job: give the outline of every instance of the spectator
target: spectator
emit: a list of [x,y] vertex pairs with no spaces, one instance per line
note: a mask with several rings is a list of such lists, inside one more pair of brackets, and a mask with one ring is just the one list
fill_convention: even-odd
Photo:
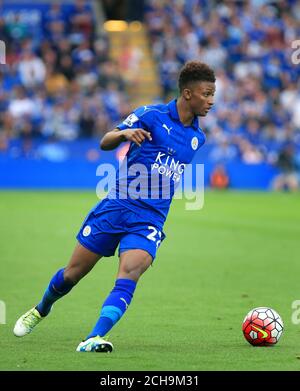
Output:
[[210,154],[210,159],[214,162],[219,163],[223,163],[228,162],[232,160],[237,156],[237,152],[235,147],[229,143],[227,139],[223,136],[222,137]]
[[95,120],[95,114],[90,106],[88,101],[84,101],[82,107],[82,109],[79,120],[79,137],[84,138],[88,138],[92,137],[95,133],[95,125],[96,127]]
[[142,60],[143,56],[141,49],[136,46],[132,46],[130,43],[129,38],[125,35],[123,39],[122,50],[119,56],[119,67],[121,71],[124,76],[124,78],[129,85],[136,84],[138,80],[137,76],[139,72],[141,60]]
[[51,67],[47,67],[47,71],[45,83],[46,90],[50,97],[57,96],[58,96],[67,92],[68,87],[69,83],[67,79],[63,74]]
[[85,0],[76,0],[72,10],[69,16],[69,21],[71,32],[73,33],[77,32],[82,34],[84,39],[87,40],[92,41],[94,32],[94,22],[93,13],[90,7],[90,4]]
[[46,12],[44,19],[44,25],[45,31],[48,37],[54,42],[58,32],[64,33],[66,29],[66,25],[65,16],[62,10],[61,4],[57,1],[56,1],[52,3],[48,12]]
[[73,81],[75,77],[75,72],[71,56],[66,54],[65,54],[60,58],[58,68],[61,74],[65,76],[65,78],[69,81]]
[[239,143],[239,145],[242,163],[243,162],[247,164],[258,164],[263,162],[263,155],[257,147],[252,144],[247,140],[243,139],[241,139]]
[[227,189],[229,186],[229,177],[224,166],[222,165],[217,165],[213,170],[210,176],[210,184],[211,188],[220,190]]
[[9,113],[13,118],[18,119],[24,117],[30,118],[33,117],[35,110],[35,106],[33,100],[27,96],[26,95],[24,88],[20,87],[16,87],[15,90],[15,94],[9,105],[8,110]]
[[292,144],[287,144],[280,152],[276,164],[280,172],[275,178],[271,187],[275,190],[285,190],[296,191],[298,188],[298,181],[296,159],[294,145]]
[[32,51],[26,50],[23,54],[21,59],[19,65],[20,78],[23,85],[27,88],[32,88],[44,82],[46,75],[46,68],[44,63],[41,58],[37,57]]

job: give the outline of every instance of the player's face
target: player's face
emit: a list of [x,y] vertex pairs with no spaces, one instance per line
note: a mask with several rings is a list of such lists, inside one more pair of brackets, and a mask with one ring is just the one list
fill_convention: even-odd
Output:
[[185,89],[186,99],[188,100],[190,108],[194,115],[201,116],[206,116],[208,112],[214,104],[215,85],[216,84],[212,82],[203,81],[199,82],[195,82],[189,89]]

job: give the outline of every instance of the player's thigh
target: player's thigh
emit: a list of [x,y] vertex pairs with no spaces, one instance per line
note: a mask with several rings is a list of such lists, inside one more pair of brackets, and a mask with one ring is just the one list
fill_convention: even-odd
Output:
[[66,267],[64,273],[65,280],[69,280],[75,283],[77,282],[93,268],[98,261],[102,256],[91,251],[83,246],[79,242],[75,248],[67,266]]
[[152,257],[152,261],[154,261],[157,252],[161,244],[165,238],[164,232],[160,229],[151,225],[138,223],[134,226],[135,232],[130,232],[122,236],[120,240],[119,255],[125,251],[129,250],[133,250],[137,249],[146,251]]
[[120,257],[119,268],[117,278],[122,278],[131,279],[137,282],[140,277],[148,268],[152,263],[153,258],[147,251],[139,249],[133,249],[131,250],[127,250],[120,253]]
[[84,247],[94,253],[107,257],[113,256],[118,246],[123,233],[122,227],[117,224],[122,218],[120,211],[100,211],[98,214],[92,211],[86,218],[81,227],[76,237],[79,243]]

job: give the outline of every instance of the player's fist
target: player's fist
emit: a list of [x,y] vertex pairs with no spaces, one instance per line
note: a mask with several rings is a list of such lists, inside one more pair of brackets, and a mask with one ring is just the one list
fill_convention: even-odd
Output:
[[138,128],[136,129],[127,129],[122,131],[122,134],[125,140],[127,141],[134,142],[136,145],[141,146],[142,142],[146,139],[148,139],[150,141],[152,140],[151,133],[143,129]]

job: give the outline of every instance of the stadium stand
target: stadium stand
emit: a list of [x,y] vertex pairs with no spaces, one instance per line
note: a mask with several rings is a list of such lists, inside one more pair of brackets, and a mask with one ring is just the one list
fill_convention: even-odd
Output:
[[291,62],[292,49],[291,42],[300,37],[300,5],[296,0],[278,1],[253,0],[249,1],[210,1],[202,0],[164,1],[148,0],[145,17],[149,29],[154,56],[157,62],[166,100],[176,92],[176,78],[181,65],[186,61],[197,58],[211,65],[217,72],[217,85],[216,104],[212,115],[208,116],[203,122],[209,135],[209,143],[214,146],[209,156],[210,160],[220,163],[236,160],[251,164],[266,162],[273,163],[286,143],[293,142],[300,149],[300,67]]
[[95,136],[99,137],[130,111],[127,96],[124,92],[124,81],[120,75],[118,64],[109,58],[109,42],[105,34],[96,35],[94,14],[89,1],[78,0],[74,2],[33,3],[25,6],[20,3],[3,2],[0,25],[0,36],[7,44],[7,65],[1,68],[1,132],[3,145],[13,138],[34,139],[38,138],[45,139],[53,138],[61,140],[71,140]]
[[[155,75],[150,78],[149,63],[152,71],[157,69],[163,95],[154,97],[156,102],[169,100],[177,93],[176,78],[181,65],[187,60],[199,59],[210,64],[217,72],[217,91],[215,108],[201,123],[208,135],[208,141],[194,163],[205,163],[206,183],[215,165],[224,165],[230,178],[230,187],[268,189],[279,171],[278,158],[288,143],[293,145],[293,166],[299,173],[300,151],[300,66],[293,64],[291,42],[300,37],[300,5],[296,0],[278,1],[257,0],[243,1],[172,0],[168,1],[145,0],[144,26],[129,38],[134,49],[131,53],[119,39],[120,57],[115,42],[99,24],[94,9],[96,1],[81,0],[60,2],[42,1],[21,2],[4,0],[0,7],[0,40],[6,42],[6,66],[0,65],[0,187],[39,187],[39,181],[32,181],[33,175],[22,177],[12,175],[12,169],[33,167],[35,160],[44,171],[52,167],[47,176],[57,175],[57,168],[48,166],[49,162],[60,163],[62,179],[49,181],[49,186],[94,187],[95,180],[78,179],[78,175],[70,173],[73,162],[89,167],[89,171],[82,171],[82,176],[95,175],[95,166],[103,161],[117,162],[116,154],[106,152],[104,156],[98,149],[98,139],[129,113],[138,102],[148,101],[146,82],[153,86]],[[151,57],[144,69],[131,70],[130,60],[136,63],[146,54],[147,30],[156,68]],[[69,179],[63,180],[63,162]],[[159,94],[160,86],[152,90]],[[48,185],[46,181],[40,183],[41,187]],[[146,75],[146,81],[141,79],[141,74]]]

